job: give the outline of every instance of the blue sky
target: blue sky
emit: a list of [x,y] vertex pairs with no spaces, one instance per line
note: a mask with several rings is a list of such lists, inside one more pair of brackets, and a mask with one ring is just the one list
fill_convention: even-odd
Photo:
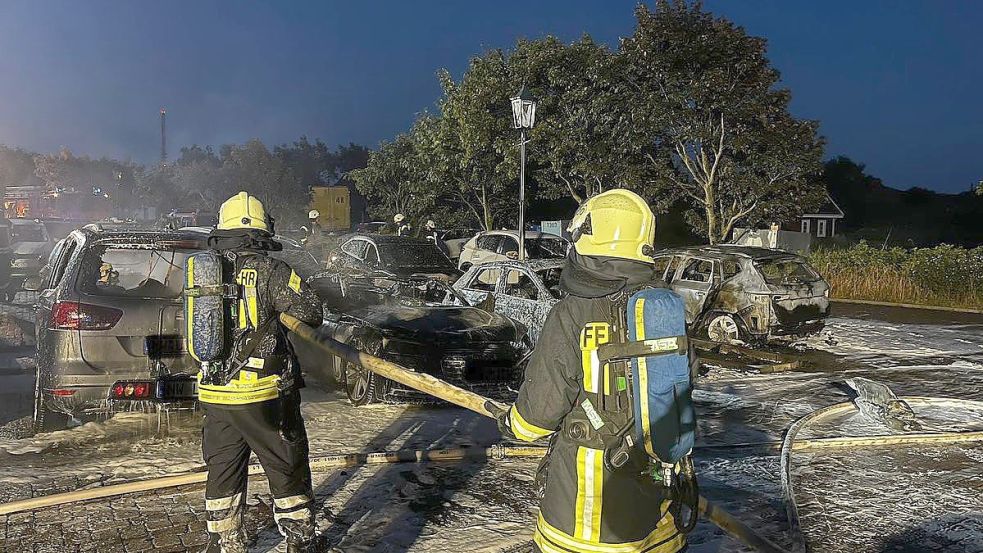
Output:
[[[585,32],[612,45],[632,32],[634,1],[599,0],[460,2],[430,0],[357,2],[77,1],[9,0],[0,3],[0,143],[49,152],[65,145],[77,153],[152,161],[158,156],[158,109],[168,108],[168,136],[172,155],[180,145],[240,142],[255,137],[270,143],[289,142],[304,134],[334,144],[352,141],[372,145],[409,127],[416,113],[431,107],[439,92],[435,72],[444,66],[459,75],[471,54],[552,33],[570,41]],[[963,191],[983,177],[983,66],[978,36],[983,25],[983,2],[850,1],[708,0],[705,6],[769,40],[770,57],[793,92],[793,111],[800,116],[821,120],[829,156],[843,154],[867,164],[868,170],[896,188],[920,186],[951,192]]]

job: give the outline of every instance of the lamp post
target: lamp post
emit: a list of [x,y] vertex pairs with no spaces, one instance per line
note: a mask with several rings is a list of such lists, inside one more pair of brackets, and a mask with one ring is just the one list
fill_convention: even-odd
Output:
[[513,127],[520,130],[520,185],[518,227],[519,249],[517,258],[521,261],[525,260],[525,248],[524,244],[525,236],[524,221],[525,193],[525,161],[526,131],[533,127],[535,120],[536,101],[524,86],[517,95],[510,100],[513,114]]

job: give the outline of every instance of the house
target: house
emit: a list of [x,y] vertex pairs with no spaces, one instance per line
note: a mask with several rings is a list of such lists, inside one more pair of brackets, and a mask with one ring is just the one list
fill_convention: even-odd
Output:
[[798,222],[798,228],[791,225],[787,226],[788,230],[796,230],[816,238],[827,238],[835,236],[836,232],[836,220],[844,218],[844,213],[831,197],[827,193],[824,204],[813,213],[807,213],[802,215]]

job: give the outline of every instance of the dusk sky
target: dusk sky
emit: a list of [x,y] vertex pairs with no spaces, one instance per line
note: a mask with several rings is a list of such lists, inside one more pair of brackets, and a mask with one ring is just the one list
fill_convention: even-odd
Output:
[[[432,106],[440,91],[434,73],[444,66],[459,76],[471,56],[489,48],[509,48],[519,37],[536,38],[550,33],[570,41],[585,33],[611,45],[634,31],[633,1],[597,0],[461,2],[413,1],[340,2],[80,1],[5,0],[0,5],[0,143],[48,152],[65,145],[77,154],[155,161],[159,154],[158,109],[167,106],[169,148],[174,156],[181,145],[241,142],[256,136],[268,144],[291,142],[303,134],[330,144],[356,142],[371,146],[408,128],[417,113]],[[869,171],[897,189],[918,186],[959,193],[983,178],[983,64],[980,35],[983,26],[983,2],[715,0],[705,6],[769,40],[769,55],[793,94],[793,111],[797,116],[821,120],[828,156],[844,154],[866,164]]]

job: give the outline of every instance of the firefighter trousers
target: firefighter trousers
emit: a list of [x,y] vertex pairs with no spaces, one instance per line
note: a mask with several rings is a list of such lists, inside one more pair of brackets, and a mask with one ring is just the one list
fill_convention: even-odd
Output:
[[205,413],[202,440],[202,450],[207,469],[206,497],[207,527],[209,532],[219,534],[240,530],[244,510],[250,452],[255,453],[265,472],[274,500],[274,517],[280,531],[285,537],[308,541],[314,534],[312,482],[309,461],[309,446],[303,419],[300,412],[300,393],[295,391],[278,399],[231,407],[203,403]]

